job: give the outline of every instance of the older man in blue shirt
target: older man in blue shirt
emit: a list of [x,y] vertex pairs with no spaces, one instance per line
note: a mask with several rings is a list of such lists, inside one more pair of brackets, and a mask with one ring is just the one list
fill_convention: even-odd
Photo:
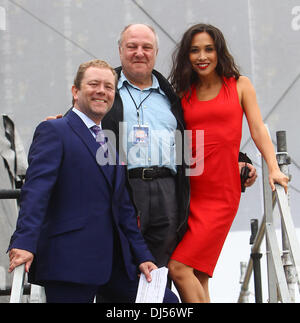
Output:
[[[174,93],[168,81],[158,72],[153,69],[158,51],[158,38],[152,27],[140,24],[126,26],[121,35],[119,42],[119,50],[122,68],[115,69],[119,76],[118,91],[112,111],[102,120],[102,128],[113,130],[119,139],[120,149],[123,153],[123,159],[128,165],[128,175],[134,201],[137,208],[138,220],[144,237],[159,267],[167,264],[173,250],[184,233],[187,220],[189,193],[189,184],[182,163],[177,164],[177,159],[182,160],[183,152],[181,148],[184,125],[182,111],[179,98]],[[179,133],[181,138],[177,148],[176,141]]]

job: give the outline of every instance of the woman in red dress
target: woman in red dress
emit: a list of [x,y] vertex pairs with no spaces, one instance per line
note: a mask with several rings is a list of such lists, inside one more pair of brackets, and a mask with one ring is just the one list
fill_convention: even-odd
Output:
[[245,113],[253,140],[265,159],[269,169],[269,180],[272,190],[276,189],[274,183],[279,183],[287,189],[288,179],[280,170],[278,166],[273,145],[263,122],[253,86],[248,78],[240,75],[233,58],[228,51],[224,37],[220,30],[213,26],[204,24],[198,24],[190,28],[184,35],[174,55],[174,64],[171,74],[171,82],[177,93],[182,99],[182,105],[187,129],[192,131],[192,136],[195,140],[196,130],[204,130],[204,147],[198,147],[193,139],[192,146],[193,153],[204,150],[204,156],[199,157],[204,160],[204,169],[201,175],[190,177],[191,192],[190,209],[187,232],[175,250],[169,263],[169,271],[183,302],[209,302],[208,280],[212,275],[225,240],[238,209],[241,192],[241,187],[238,163],[238,156],[242,132],[242,118]]

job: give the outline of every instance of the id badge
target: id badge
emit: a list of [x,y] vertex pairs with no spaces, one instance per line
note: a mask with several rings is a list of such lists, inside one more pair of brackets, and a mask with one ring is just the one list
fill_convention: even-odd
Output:
[[133,143],[136,144],[143,144],[148,145],[149,141],[149,127],[144,125],[135,125],[137,126],[133,126],[133,132],[134,138]]

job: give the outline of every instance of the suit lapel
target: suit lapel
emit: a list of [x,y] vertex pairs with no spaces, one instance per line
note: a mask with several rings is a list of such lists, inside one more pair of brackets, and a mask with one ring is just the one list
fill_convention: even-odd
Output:
[[97,152],[99,148],[99,144],[92,135],[89,130],[79,116],[77,115],[72,111],[70,111],[66,116],[67,121],[70,126],[75,133],[80,137],[83,142],[87,147],[93,158],[98,165],[100,169],[104,175],[111,188],[113,187],[114,169],[116,167],[109,165],[99,165],[99,164],[96,159]]

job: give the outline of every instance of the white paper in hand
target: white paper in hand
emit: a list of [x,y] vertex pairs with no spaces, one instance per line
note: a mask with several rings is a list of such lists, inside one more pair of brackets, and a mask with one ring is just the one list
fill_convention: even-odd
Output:
[[141,274],[139,282],[138,290],[137,292],[136,303],[162,303],[164,298],[165,290],[167,282],[168,269],[165,267],[161,267],[163,268],[156,269],[151,272],[152,281],[150,283],[146,281],[145,275]]

